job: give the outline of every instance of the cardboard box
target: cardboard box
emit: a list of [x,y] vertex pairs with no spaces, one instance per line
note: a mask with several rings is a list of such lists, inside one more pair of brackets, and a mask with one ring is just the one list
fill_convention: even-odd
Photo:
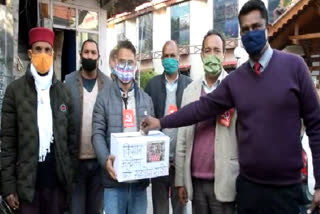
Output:
[[130,181],[142,179],[151,178],[168,175],[169,171],[169,148],[170,138],[159,131],[152,131],[146,136],[142,136],[139,132],[117,133],[111,133],[111,154],[115,156],[114,167],[117,177],[118,182]]

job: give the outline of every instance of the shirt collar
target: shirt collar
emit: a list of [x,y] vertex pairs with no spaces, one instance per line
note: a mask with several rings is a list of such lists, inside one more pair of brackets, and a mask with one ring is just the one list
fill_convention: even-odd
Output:
[[[260,72],[261,70],[261,72],[266,68],[270,61],[273,53],[273,51],[269,44],[266,50],[261,57],[260,56],[259,62],[261,66]],[[252,69],[255,62],[256,61],[254,61],[250,58],[249,60],[251,68],[252,66]]]
[[165,78],[167,84],[175,84],[178,82],[179,74],[178,72],[176,78],[172,83],[169,82],[169,81],[166,74],[165,75],[164,74]]
[[222,71],[219,76],[216,82],[210,87],[209,87],[204,74],[203,78],[202,83],[202,84],[205,89],[206,93],[207,91],[211,92],[220,84],[223,79]]

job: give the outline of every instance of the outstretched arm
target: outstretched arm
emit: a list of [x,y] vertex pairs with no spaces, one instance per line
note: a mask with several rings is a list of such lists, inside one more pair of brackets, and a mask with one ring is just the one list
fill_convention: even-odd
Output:
[[150,130],[163,128],[176,128],[191,125],[196,123],[221,114],[229,109],[234,107],[233,99],[229,85],[230,75],[223,80],[216,90],[215,90],[206,96],[200,98],[200,100],[189,104],[180,109],[176,112],[166,116],[160,120],[150,117],[145,118],[141,123],[141,129],[146,133]]

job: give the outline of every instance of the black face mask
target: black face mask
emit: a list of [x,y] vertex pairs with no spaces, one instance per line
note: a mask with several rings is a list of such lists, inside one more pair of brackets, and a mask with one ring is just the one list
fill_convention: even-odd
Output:
[[97,59],[93,60],[95,59],[90,59],[82,58],[81,60],[83,69],[86,71],[90,72],[94,70],[95,68],[96,70],[97,64]]

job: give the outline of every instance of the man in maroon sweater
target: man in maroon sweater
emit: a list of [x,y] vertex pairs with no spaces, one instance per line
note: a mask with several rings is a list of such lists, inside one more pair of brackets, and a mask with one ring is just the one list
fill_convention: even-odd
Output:
[[301,185],[300,171],[302,167],[302,153],[300,139],[300,120],[303,119],[313,156],[314,174],[316,182],[315,191],[311,209],[320,207],[320,106],[315,87],[311,78],[310,73],[303,59],[298,56],[271,49],[266,38],[267,33],[266,26],[268,22],[267,10],[261,0],[250,0],[242,8],[239,15],[242,43],[251,58],[222,81],[215,91],[186,106],[178,111],[160,120],[148,117],[141,123],[141,128],[146,132],[151,129],[187,126],[220,114],[233,107],[238,111],[237,131],[240,171],[236,186],[237,192],[236,198],[238,214],[296,214],[300,213],[299,207],[304,203]]

